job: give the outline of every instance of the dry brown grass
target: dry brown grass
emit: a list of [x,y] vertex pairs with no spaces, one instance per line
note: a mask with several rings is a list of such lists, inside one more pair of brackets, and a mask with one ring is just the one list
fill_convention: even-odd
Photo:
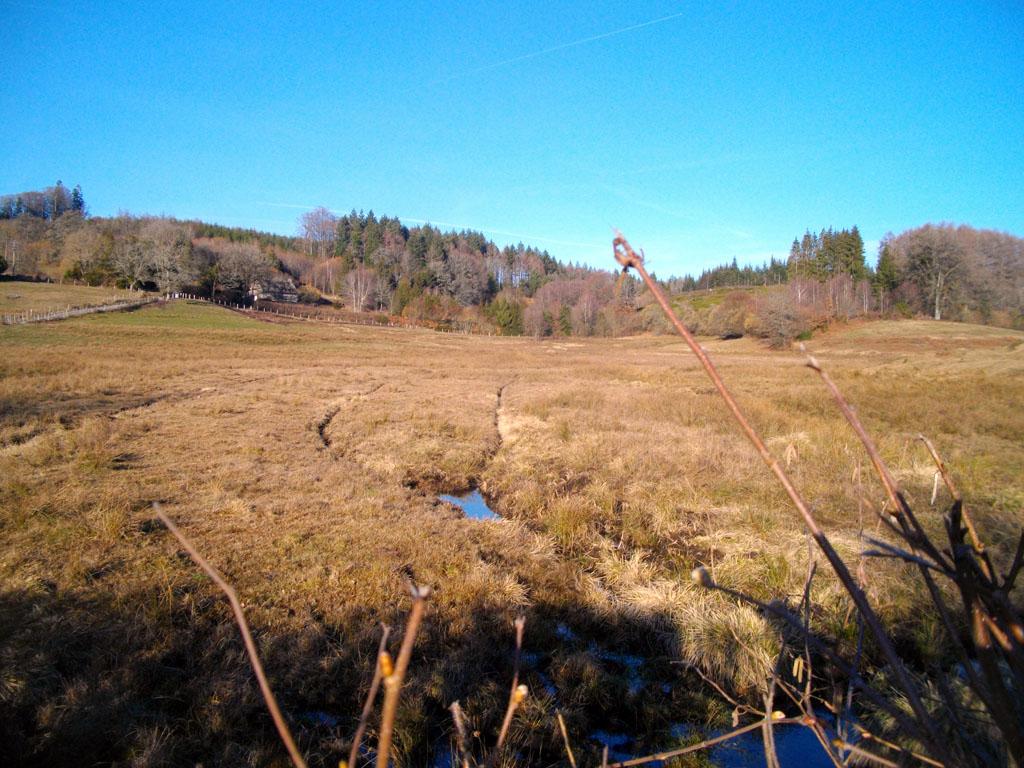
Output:
[[[178,303],[132,313],[0,329],[0,655],[1,735],[23,759],[169,763],[267,763],[282,757],[223,604],[151,518],[150,503],[157,500],[234,585],[246,608],[272,683],[312,764],[333,763],[345,752],[373,666],[379,620],[401,627],[408,576],[438,589],[416,650],[394,743],[404,762],[419,762],[446,730],[448,703],[462,701],[471,729],[496,734],[511,677],[511,619],[522,610],[530,616],[524,681],[543,692],[543,671],[558,697],[531,696],[518,717],[549,724],[555,705],[564,710],[582,764],[596,747],[581,736],[592,727],[643,713],[652,738],[674,720],[693,718],[692,681],[667,662],[675,657],[698,663],[736,691],[759,687],[775,641],[752,612],[689,585],[688,573],[698,563],[713,568],[719,581],[764,598],[799,594],[807,555],[800,524],[680,343],[667,337],[559,342],[441,335],[418,330],[263,323],[215,307]],[[1024,333],[924,322],[878,323],[833,331],[812,345],[870,428],[919,509],[927,509],[933,477],[915,435],[926,431],[947,459],[974,513],[998,539],[1024,523]],[[857,557],[860,530],[884,496],[869,478],[854,438],[801,358],[742,340],[705,342],[753,420],[783,457],[843,554]],[[908,648],[921,655],[941,653],[913,617],[918,594],[897,567],[870,563],[868,591]],[[622,670],[599,656],[607,648],[646,654],[672,689],[629,694]],[[506,520],[495,524],[467,521],[434,496],[479,484]],[[562,739],[553,726],[538,733],[512,727],[524,754],[559,753]],[[846,604],[834,584],[818,579],[823,624],[841,630]],[[319,722],[312,712],[328,712],[338,723]]]

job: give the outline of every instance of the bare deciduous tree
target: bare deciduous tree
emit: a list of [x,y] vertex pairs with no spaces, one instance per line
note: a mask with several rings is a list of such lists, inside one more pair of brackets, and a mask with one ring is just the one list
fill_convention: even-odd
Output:
[[345,280],[346,297],[352,309],[358,311],[366,309],[375,290],[376,284],[376,274],[371,270],[364,267],[356,267],[347,273]]
[[963,257],[962,250],[955,238],[954,233],[946,229],[927,226],[917,231],[911,239],[908,251],[908,272],[928,299],[935,320],[941,320],[944,304],[948,302],[954,288],[954,281],[962,266]]
[[218,263],[218,275],[220,283],[227,288],[243,293],[247,292],[255,282],[266,279],[271,274],[271,265],[266,257],[257,246],[252,244],[233,243],[227,245],[222,249]]
[[153,219],[146,222],[140,230],[141,246],[146,253],[150,271],[160,290],[166,292],[175,292],[196,278],[190,263],[191,241],[185,228],[167,219]]
[[127,284],[129,288],[138,288],[149,279],[151,272],[151,264],[146,251],[138,236],[138,220],[126,214],[121,214],[114,222],[114,229],[115,242],[111,260],[117,273]]
[[299,222],[299,235],[304,239],[306,248],[308,254],[323,259],[330,257],[334,252],[334,245],[337,234],[337,228],[338,218],[328,209],[322,206],[301,215]]

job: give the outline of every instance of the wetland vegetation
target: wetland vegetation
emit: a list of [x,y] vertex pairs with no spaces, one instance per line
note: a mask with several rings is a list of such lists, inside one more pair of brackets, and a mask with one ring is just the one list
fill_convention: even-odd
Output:
[[[424,330],[262,320],[206,304],[178,301],[131,312],[0,329],[0,646],[3,650],[3,741],[20,761],[274,764],[283,758],[224,603],[152,516],[156,500],[236,587],[253,627],[273,686],[311,764],[335,764],[346,751],[373,670],[380,623],[403,624],[409,579],[435,588],[403,697],[395,738],[398,764],[422,764],[452,742],[447,706],[458,699],[483,744],[500,725],[512,667],[512,619],[527,616],[523,680],[532,691],[514,720],[509,742],[524,763],[562,759],[554,709],[562,710],[580,760],[600,761],[600,734],[628,734],[631,754],[662,749],[728,723],[729,706],[691,670],[695,666],[737,698],[756,697],[773,662],[777,633],[751,609],[692,584],[690,570],[705,565],[718,581],[767,601],[800,595],[809,551],[799,522],[679,341],[668,337],[545,340],[438,334]],[[931,507],[934,469],[915,437],[925,429],[945,457],[996,554],[1013,546],[1024,501],[1024,333],[1007,329],[915,320],[842,324],[815,338],[812,347],[854,404],[928,526],[940,528],[940,506]],[[786,464],[843,555],[855,563],[882,497],[847,426],[800,357],[746,338],[703,341],[751,417]],[[914,665],[947,664],[951,656],[917,608],[927,597],[900,565],[876,559],[863,565],[871,598]],[[838,585],[824,574],[815,583],[816,623],[828,635],[851,643],[849,608]],[[477,488],[502,522],[484,525],[437,498]]]

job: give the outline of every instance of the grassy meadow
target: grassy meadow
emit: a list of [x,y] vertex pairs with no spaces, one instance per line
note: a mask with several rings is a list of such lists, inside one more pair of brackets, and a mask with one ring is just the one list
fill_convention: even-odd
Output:
[[[408,610],[408,579],[436,588],[414,657],[395,736],[401,765],[419,765],[451,737],[445,708],[458,698],[482,744],[494,739],[509,692],[514,616],[527,615],[524,680],[532,691],[512,728],[521,762],[557,761],[561,743],[552,715],[560,708],[582,761],[600,754],[594,730],[634,734],[638,748],[670,748],[674,723],[718,724],[727,707],[679,661],[697,665],[739,696],[756,693],[773,658],[774,635],[753,612],[690,584],[690,569],[705,564],[720,582],[764,598],[798,596],[807,569],[808,544],[799,520],[681,342],[672,337],[541,341],[252,318],[211,305],[182,302],[55,323],[0,328],[0,741],[20,762],[239,765],[285,764],[225,602],[152,515],[157,500],[240,593],[272,683],[312,765],[335,765],[345,753],[372,673],[380,621],[399,629]],[[1024,520],[1024,332],[949,323],[903,320],[837,328],[807,344],[853,402],[923,518],[938,529],[942,505],[929,507],[934,471],[916,436],[924,431],[944,455],[993,548],[1001,550]],[[884,497],[854,436],[801,356],[747,339],[703,341],[746,411],[790,469],[841,551],[855,561]],[[942,657],[935,628],[919,620],[917,582],[900,567],[872,561],[865,564],[868,591],[912,658]],[[849,633],[845,599],[824,574],[816,583],[820,625],[839,636]],[[480,487],[502,521],[469,521],[436,495]],[[4,282],[0,295],[23,292]]]
[[27,311],[44,312],[48,310],[59,310],[74,307],[98,306],[122,301],[138,299],[141,295],[137,292],[114,288],[83,286],[53,283],[35,283],[0,280],[0,314],[15,314]]

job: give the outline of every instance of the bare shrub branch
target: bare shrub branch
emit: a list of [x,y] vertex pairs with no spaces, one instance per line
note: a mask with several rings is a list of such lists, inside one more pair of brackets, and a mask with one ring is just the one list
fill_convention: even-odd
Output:
[[372,712],[373,706],[383,675],[383,659],[386,652],[387,643],[391,630],[389,625],[382,623],[382,633],[377,654],[375,658],[375,666],[374,673],[355,734],[354,733],[348,764],[352,768],[356,768],[356,762],[359,748],[367,727],[369,718]]
[[248,654],[250,663],[257,679],[266,705],[274,722],[281,740],[285,746],[296,768],[306,768],[306,763],[297,747],[268,682],[253,638],[240,603],[233,588],[216,569],[207,562],[190,541],[161,509],[159,504],[154,503],[153,507],[157,517],[175,537],[193,560],[225,594],[229,602]]
[[571,768],[577,768],[577,764],[571,746],[564,719],[560,711],[556,711],[556,715],[557,719],[569,762],[570,762]]
[[521,616],[514,621],[515,633],[515,653],[512,684],[508,703],[504,719],[501,727],[491,763],[496,761],[498,753],[504,745],[514,713],[519,704],[523,701],[528,693],[526,687],[519,685],[520,662],[525,623],[525,617]]
[[399,652],[393,671],[384,676],[385,693],[377,754],[377,768],[388,768],[390,757],[394,725],[401,688],[408,668],[415,639],[421,623],[427,599],[432,591],[428,586],[411,585],[413,604],[406,626]]
[[[627,768],[631,766],[642,765],[647,763],[665,761],[669,759],[705,749],[730,740],[746,733],[762,728],[762,721],[760,720],[735,729],[725,734],[676,750],[661,752],[646,756],[610,764],[607,768]],[[803,718],[784,718],[775,721],[774,725],[803,724]]]
[[[818,523],[814,515],[786,472],[769,450],[760,435],[747,418],[722,379],[711,359],[675,314],[661,288],[645,269],[642,256],[635,252],[621,233],[617,233],[613,243],[613,249],[616,260],[626,270],[632,268],[638,273],[675,329],[696,356],[732,415],[769,469],[775,475],[804,521],[807,527],[866,623],[915,715],[912,731],[915,736],[930,744],[944,761],[947,756],[943,741],[933,721],[919,696],[901,659],[864,593]],[[893,486],[893,504],[899,504]]]

